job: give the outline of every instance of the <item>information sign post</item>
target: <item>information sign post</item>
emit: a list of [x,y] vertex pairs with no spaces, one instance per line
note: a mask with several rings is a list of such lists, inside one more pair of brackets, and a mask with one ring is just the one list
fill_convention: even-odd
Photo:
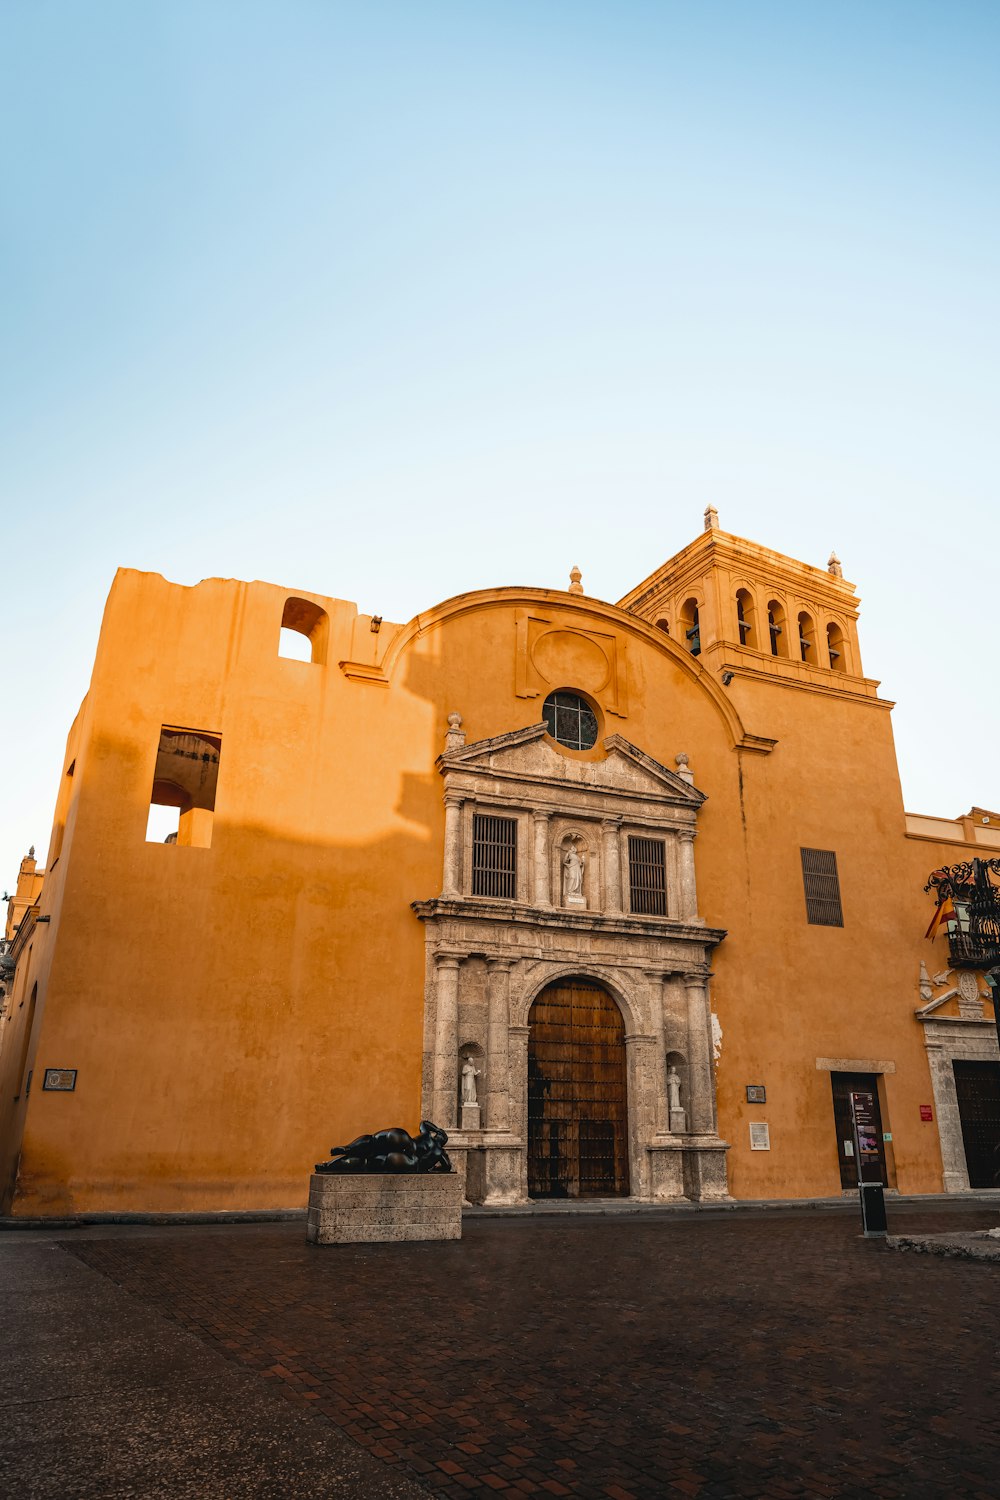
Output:
[[882,1158],[878,1132],[879,1120],[875,1096],[869,1091],[857,1091],[850,1094],[856,1162],[864,1237],[884,1237],[887,1232],[887,1225],[882,1177]]

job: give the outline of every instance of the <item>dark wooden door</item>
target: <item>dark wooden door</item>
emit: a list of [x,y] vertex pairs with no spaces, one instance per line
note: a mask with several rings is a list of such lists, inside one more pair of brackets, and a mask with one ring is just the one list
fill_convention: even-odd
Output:
[[528,1164],[529,1194],[538,1197],[617,1196],[628,1195],[627,1108],[624,1026],[621,1014],[611,996],[600,985],[583,980],[570,980],[544,990],[531,1008],[528,1056]]
[[878,1155],[863,1165],[863,1180],[888,1184],[883,1139],[883,1130],[878,1095],[878,1075],[833,1072],[831,1076],[842,1189],[855,1188],[858,1182],[858,1163],[855,1157],[855,1149],[851,1094],[855,1092],[873,1095],[874,1132]]
[[955,1060],[953,1064],[957,1096],[970,1184],[971,1188],[990,1188],[1000,1186],[1000,1063]]

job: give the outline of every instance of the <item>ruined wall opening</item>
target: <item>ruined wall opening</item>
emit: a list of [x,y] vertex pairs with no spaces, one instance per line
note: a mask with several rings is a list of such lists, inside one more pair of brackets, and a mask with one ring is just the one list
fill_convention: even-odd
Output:
[[147,820],[146,842],[206,848],[211,847],[221,747],[221,737],[202,731],[164,726],[160,734]]
[[296,596],[291,596],[285,601],[279,635],[279,656],[284,659],[297,660],[322,665],[326,662],[329,633],[329,617],[324,610],[313,602]]

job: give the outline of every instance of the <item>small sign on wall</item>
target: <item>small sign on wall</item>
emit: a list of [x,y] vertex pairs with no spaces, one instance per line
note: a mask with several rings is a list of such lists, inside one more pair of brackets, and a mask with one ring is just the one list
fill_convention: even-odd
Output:
[[749,1103],[757,1103],[762,1104],[766,1102],[766,1089],[764,1085],[746,1085],[746,1101]]
[[765,1122],[754,1121],[749,1124],[751,1150],[758,1151],[770,1151],[769,1125]]
[[921,1122],[931,1122],[933,1119],[933,1111],[931,1105],[921,1105],[919,1108]]
[[44,1075],[43,1091],[61,1091],[70,1092],[75,1090],[78,1070],[72,1069],[46,1068]]

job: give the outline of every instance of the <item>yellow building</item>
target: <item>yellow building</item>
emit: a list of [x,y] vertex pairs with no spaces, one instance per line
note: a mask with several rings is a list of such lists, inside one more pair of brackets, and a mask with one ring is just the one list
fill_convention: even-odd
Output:
[[[614,605],[586,596],[576,569],[568,590],[500,588],[457,596],[401,625],[359,614],[350,602],[214,578],[191,588],[121,570],[108,599],[90,690],[70,732],[34,942],[16,965],[17,992],[36,997],[23,1048],[2,1053],[5,1209],[17,1215],[301,1208],[312,1162],[364,1129],[431,1118],[447,1128],[472,1199],[507,1204],[532,1196],[625,1195],[644,1201],[829,1197],[854,1180],[848,1094],[870,1089],[879,1119],[872,1167],[903,1193],[939,1193],[981,1183],[983,1145],[971,1146],[969,1091],[988,1102],[1000,1072],[987,988],[969,953],[952,961],[961,915],[927,942],[931,871],[1000,851],[1000,821],[977,809],[964,821],[907,817],[902,806],[889,709],[860,663],[857,598],[835,558],[818,569],[723,532],[710,509],[703,534]],[[308,660],[280,653],[290,631]]]

